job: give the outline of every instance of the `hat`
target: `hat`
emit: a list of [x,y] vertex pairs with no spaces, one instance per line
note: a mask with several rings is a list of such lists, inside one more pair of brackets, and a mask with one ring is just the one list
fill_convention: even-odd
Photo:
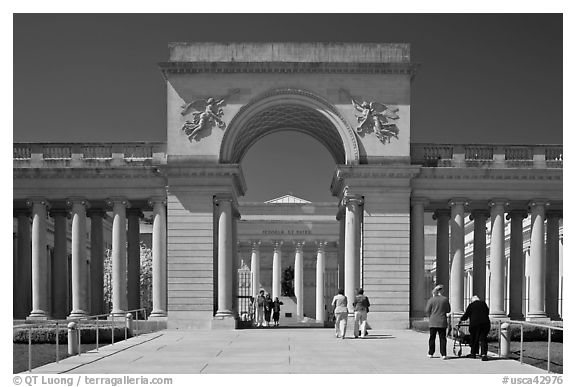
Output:
[[443,285],[441,284],[437,285],[433,290],[433,292],[438,292],[443,290]]

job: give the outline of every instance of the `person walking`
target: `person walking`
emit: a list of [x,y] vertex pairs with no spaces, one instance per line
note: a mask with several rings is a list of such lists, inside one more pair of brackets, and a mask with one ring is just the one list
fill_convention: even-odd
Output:
[[446,336],[446,332],[448,325],[447,316],[451,311],[450,305],[447,297],[442,295],[443,285],[437,285],[432,291],[432,298],[429,299],[426,305],[425,312],[429,317],[429,342],[428,357],[432,358],[435,352],[435,344],[436,336],[438,333],[440,345],[440,353],[443,360],[447,360],[446,351],[446,347],[447,341]]
[[359,335],[363,339],[366,335],[367,316],[369,309],[370,303],[368,297],[364,295],[364,292],[362,288],[358,288],[357,294],[353,303],[354,309],[354,337],[358,339]]
[[256,327],[260,327],[263,326],[264,322],[264,307],[265,301],[264,290],[260,290],[260,291],[255,301]]
[[270,325],[271,317],[273,306],[273,301],[269,293],[266,293],[265,299],[264,302],[264,317],[265,321],[264,326],[269,327]]
[[470,319],[469,326],[469,330],[471,342],[471,353],[467,356],[475,359],[478,354],[479,346],[483,362],[488,360],[487,354],[488,350],[487,336],[490,330],[491,325],[489,317],[489,309],[486,303],[480,299],[476,294],[471,298],[471,302],[467,307],[464,314],[460,317],[460,322]]
[[347,303],[348,303],[347,298],[344,294],[344,289],[339,289],[338,294],[334,296],[332,303],[333,308],[333,312],[335,316],[335,334],[336,338],[340,338],[344,339],[346,333],[348,312]]
[[283,302],[280,301],[278,297],[275,297],[274,302],[273,300],[273,305],[272,309],[273,313],[272,317],[274,321],[274,326],[279,326],[280,309],[280,305],[283,305]]

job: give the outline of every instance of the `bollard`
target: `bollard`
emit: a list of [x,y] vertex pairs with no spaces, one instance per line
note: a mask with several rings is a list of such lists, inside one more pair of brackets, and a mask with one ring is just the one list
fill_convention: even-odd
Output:
[[127,313],[126,316],[125,336],[125,341],[128,337],[127,336],[128,330],[131,334],[133,331],[133,316],[131,313]]
[[501,343],[501,352],[500,356],[503,358],[508,358],[510,353],[510,324],[505,322],[506,323],[502,323],[500,331],[501,337],[500,339]]
[[77,323],[75,322],[70,322],[67,327],[68,327],[67,339],[68,343],[68,354],[71,355],[77,355],[79,352],[78,344],[78,340]]

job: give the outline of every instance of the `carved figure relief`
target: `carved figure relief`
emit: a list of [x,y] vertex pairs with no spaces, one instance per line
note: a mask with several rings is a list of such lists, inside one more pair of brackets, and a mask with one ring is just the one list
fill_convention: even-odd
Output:
[[182,106],[182,110],[181,114],[185,116],[191,113],[192,115],[192,119],[185,122],[182,129],[188,137],[190,141],[197,140],[202,131],[210,127],[217,126],[223,129],[227,126],[221,118],[223,115],[223,111],[220,106],[224,103],[224,98],[217,100],[211,97],[210,98],[197,100],[193,101]]
[[389,143],[392,137],[398,139],[399,130],[396,124],[391,120],[397,120],[399,117],[397,108],[393,108],[378,102],[365,102],[360,103],[352,98],[352,103],[356,110],[362,114],[356,116],[359,124],[356,128],[357,133],[362,134],[374,132],[378,139],[383,143]]

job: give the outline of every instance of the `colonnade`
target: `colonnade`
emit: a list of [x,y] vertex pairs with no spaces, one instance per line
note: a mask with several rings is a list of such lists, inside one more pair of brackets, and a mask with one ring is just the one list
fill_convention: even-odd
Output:
[[[532,200],[528,203],[517,203],[503,198],[496,198],[487,202],[484,208],[478,203],[462,199],[449,200],[446,208],[432,208],[437,223],[436,244],[436,283],[442,283],[451,303],[453,313],[462,314],[465,308],[464,301],[464,222],[467,208],[470,212],[470,219],[474,221],[473,271],[472,280],[473,293],[483,299],[488,299],[491,318],[507,318],[535,320],[549,318],[558,319],[559,269],[559,220],[562,216],[562,210],[553,208],[548,201],[541,199]],[[411,318],[419,318],[423,316],[425,301],[429,296],[422,285],[424,270],[424,212],[431,202],[425,198],[411,198]],[[505,246],[505,218],[510,220],[509,314],[506,313]],[[531,218],[530,256],[524,269],[522,222],[529,214]],[[486,221],[491,220],[489,265],[490,275],[489,287],[486,286],[487,247]],[[525,274],[528,279],[528,307],[526,317],[522,312],[523,278]]]
[[[44,198],[31,198],[15,206],[15,216],[18,222],[18,255],[15,261],[15,288],[14,317],[31,319],[68,318],[72,319],[107,313],[104,309],[104,254],[103,222],[109,209],[112,214],[112,315],[123,317],[126,311],[139,308],[140,280],[139,217],[144,206],[134,207],[127,198],[112,198],[91,202],[83,198],[71,198],[49,201]],[[155,197],[147,201],[145,206],[153,209],[153,244],[152,248],[153,264],[153,309],[151,317],[166,317],[166,202],[164,197]],[[70,273],[72,310],[66,310],[68,303],[67,216],[71,221],[71,268]],[[47,220],[50,215],[54,221],[54,257],[50,271],[47,244]],[[90,217],[90,257],[87,256],[87,221]],[[52,294],[52,307],[48,302]]]
[[[316,280],[315,297],[316,302],[315,317],[317,321],[324,321],[325,317],[324,299],[325,295],[324,290],[324,282],[326,266],[326,253],[327,241],[313,241],[317,248],[316,253],[316,259],[315,276]],[[296,312],[298,319],[304,318],[304,247],[307,242],[302,240],[296,240],[292,242],[295,248],[294,261],[294,295],[296,299]],[[282,296],[281,287],[282,247],[285,241],[277,240],[272,240],[273,249],[272,270],[272,299]],[[259,239],[251,241],[251,261],[250,265],[252,281],[252,297],[256,298],[260,290],[261,277],[260,268],[260,258],[261,254],[260,250],[262,243]]]
[[[362,196],[344,196],[337,217],[340,223],[340,244],[338,260],[339,272],[339,286],[344,288],[349,301],[349,310],[353,310],[352,305],[356,290],[360,285],[360,227],[362,219],[363,201]],[[234,296],[234,291],[228,287],[231,273],[228,268],[232,267],[235,260],[231,242],[235,237],[232,231],[233,214],[236,210],[232,198],[218,195],[215,199],[216,210],[218,243],[218,279],[217,316],[222,317],[231,316]],[[325,256],[326,241],[316,241],[317,246],[316,271],[316,320],[324,322],[324,279],[326,260]],[[295,295],[297,302],[297,314],[298,318],[303,318],[303,251],[304,241],[295,241],[294,270],[294,281]],[[273,241],[272,274],[272,282],[271,295],[273,299],[281,296],[282,240]],[[256,297],[259,290],[260,278],[260,241],[252,241],[251,268],[253,281],[252,296]]]

